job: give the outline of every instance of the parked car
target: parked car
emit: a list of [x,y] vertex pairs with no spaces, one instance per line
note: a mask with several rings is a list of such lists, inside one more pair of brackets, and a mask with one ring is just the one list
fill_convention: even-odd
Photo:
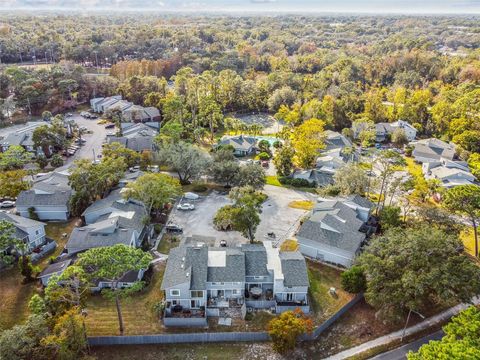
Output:
[[190,200],[195,200],[199,199],[199,195],[192,192],[187,192],[184,194],[184,198]]
[[171,223],[168,223],[165,228],[168,234],[169,233],[181,233],[183,232],[183,228],[175,224]]
[[0,208],[10,208],[15,206],[15,203],[16,202],[7,200],[0,203]]
[[107,124],[108,122],[108,121],[104,119],[100,119],[97,123],[97,124],[102,125]]
[[178,210],[194,210],[195,208],[196,207],[192,204],[186,203],[182,203],[184,204],[179,204],[177,207]]
[[105,129],[110,129],[115,128],[115,124],[111,123],[112,124],[107,124],[105,127]]

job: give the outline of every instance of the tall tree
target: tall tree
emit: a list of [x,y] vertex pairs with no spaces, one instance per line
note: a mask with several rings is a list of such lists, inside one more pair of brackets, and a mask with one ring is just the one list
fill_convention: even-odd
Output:
[[309,119],[293,130],[291,142],[293,147],[295,150],[295,154],[294,158],[297,165],[305,169],[313,167],[321,149],[324,148],[324,122],[317,119]]
[[384,317],[391,318],[401,315],[410,310],[417,311],[422,311],[438,304],[446,304],[454,301],[467,302],[480,291],[480,269],[467,257],[461,252],[462,246],[458,238],[442,231],[427,224],[422,226],[404,229],[400,228],[392,228],[386,231],[384,235],[374,238],[357,260],[364,272],[367,280],[367,289],[365,296],[367,302],[378,310]]
[[[132,248],[122,244],[113,246],[96,248],[90,249],[78,256],[78,266],[82,267],[88,274],[90,279],[102,279],[112,284],[111,294],[115,300],[119,324],[119,330],[121,335],[123,335],[124,327],[120,304],[120,296],[131,294],[128,289],[124,290],[119,287],[118,283],[125,274],[131,271],[139,271],[143,269],[147,269],[152,259],[151,255],[139,249]],[[131,287],[138,291],[140,282]],[[109,292],[101,292],[108,296]]]
[[407,356],[409,360],[438,359],[476,359],[480,358],[480,309],[472,306],[461,312],[451,320],[448,324],[443,327],[444,337],[438,341],[431,341],[427,344],[421,346],[417,353],[410,351]]
[[211,161],[207,154],[199,148],[188,143],[180,141],[180,142],[168,144],[160,149],[159,154],[159,159],[177,173],[181,184],[189,184],[191,180],[199,178],[209,167]]
[[180,195],[182,191],[179,180],[172,177],[166,174],[158,173],[150,173],[141,176],[135,181],[128,184],[127,183],[126,190],[123,195],[127,198],[132,198],[142,202],[145,206],[145,210],[148,221],[152,210],[156,211],[160,210],[175,197]]
[[475,256],[479,257],[478,231],[478,227],[480,216],[480,188],[476,185],[461,185],[448,190],[445,194],[443,203],[446,208],[459,214],[467,216],[472,225],[475,239]]

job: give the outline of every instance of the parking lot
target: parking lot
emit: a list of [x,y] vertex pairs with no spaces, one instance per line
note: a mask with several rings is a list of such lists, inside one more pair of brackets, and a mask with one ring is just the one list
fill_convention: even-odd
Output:
[[[257,229],[256,236],[256,240],[262,241],[266,240],[281,241],[292,236],[295,231],[299,221],[306,213],[306,211],[292,208],[288,206],[291,201],[298,200],[314,200],[313,195],[289,189],[266,185],[264,191],[268,196],[267,200],[263,205],[261,216],[261,222]],[[217,210],[231,202],[226,195],[222,195],[217,192],[212,193],[195,201],[188,200],[195,204],[195,210],[189,211],[174,210],[170,218],[170,220],[183,228],[182,243],[188,238],[199,236],[206,236],[215,238],[214,245],[219,246],[221,240],[225,240],[228,246],[232,246],[249,242],[239,232],[233,231],[224,232],[216,230],[213,225],[213,219]],[[268,237],[267,234],[272,232],[275,233],[275,239]]]
[[88,132],[81,137],[87,141],[75,152],[73,156],[67,158],[63,167],[66,168],[74,161],[80,159],[94,159],[94,153],[96,158],[100,153],[101,155],[102,145],[105,140],[106,135],[108,131],[104,125],[97,124],[99,119],[88,119],[81,117],[78,113],[74,113],[72,117],[68,118],[74,120],[78,127],[83,127],[87,128]]

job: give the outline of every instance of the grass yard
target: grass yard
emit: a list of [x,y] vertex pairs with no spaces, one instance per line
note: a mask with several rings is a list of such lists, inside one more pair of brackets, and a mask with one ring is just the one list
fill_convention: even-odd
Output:
[[160,241],[158,247],[157,246],[157,251],[162,254],[169,254],[170,250],[173,248],[178,247],[180,243],[180,239],[177,236],[169,234],[165,234]]
[[[339,310],[344,305],[353,298],[354,295],[346,292],[341,289],[340,275],[341,271],[329,266],[319,263],[307,260],[308,271],[310,282],[310,292],[311,306],[315,314],[314,320],[318,323],[325,320]],[[336,295],[331,295],[328,290],[332,287],[336,289]]]
[[460,232],[460,238],[464,245],[465,249],[465,251],[469,254],[473,256],[475,256],[475,241],[473,229],[471,226]]
[[[154,334],[163,332],[162,326],[156,312],[155,307],[163,298],[163,293],[160,288],[165,268],[165,263],[156,263],[151,280],[148,286],[139,293],[133,295],[129,298],[121,300],[121,306],[125,329],[123,334],[128,335]],[[99,295],[92,295],[88,300],[86,306],[88,314],[85,320],[88,336],[114,335],[119,335],[118,318],[114,301],[110,301],[98,294]]]
[[293,251],[297,251],[299,247],[298,243],[297,241],[292,239],[287,239],[289,240],[285,240],[280,246],[280,251],[284,252]]
[[313,201],[305,200],[297,200],[290,202],[288,206],[292,208],[304,210],[308,210],[306,211],[312,210],[314,206],[314,202]]
[[283,186],[279,181],[277,176],[266,176],[266,184],[269,185],[283,187]]
[[1,295],[0,308],[0,331],[6,329],[10,328],[15,325],[23,322],[28,316],[28,303],[31,297],[37,290],[37,283],[33,282],[26,284],[22,284],[23,277],[15,264],[11,269],[2,270],[0,273],[0,291]]
[[[46,236],[55,240],[57,244],[57,248],[56,249],[52,256],[58,256],[62,251],[68,240],[71,233],[75,227],[81,225],[81,218],[73,218],[68,221],[64,222],[51,222],[47,223],[45,228]],[[62,235],[67,234],[66,237]]]

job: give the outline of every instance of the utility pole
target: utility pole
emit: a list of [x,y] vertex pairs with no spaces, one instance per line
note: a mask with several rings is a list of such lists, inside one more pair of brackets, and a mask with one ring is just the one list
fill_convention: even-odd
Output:
[[19,51],[20,61],[22,65],[23,63],[22,53],[20,49],[19,48]]
[[49,63],[48,62],[47,50],[46,52],[45,50],[45,64]]
[[36,64],[36,53],[34,48],[33,50],[33,60],[35,66]]
[[52,63],[55,63],[55,61],[53,57],[53,52],[51,47],[50,49],[50,54]]
[[98,52],[96,51],[94,51],[96,63],[96,71],[98,75]]

